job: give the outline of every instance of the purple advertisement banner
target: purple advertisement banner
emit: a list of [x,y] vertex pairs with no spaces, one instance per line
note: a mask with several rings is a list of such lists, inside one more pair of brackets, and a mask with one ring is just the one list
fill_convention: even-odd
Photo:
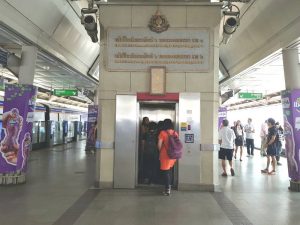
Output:
[[3,111],[2,123],[2,131],[0,149],[0,173],[8,173],[20,171],[25,172],[26,170],[29,151],[31,147],[32,133],[32,126],[36,96],[37,88],[31,85],[7,84],[5,86],[5,91]]
[[218,113],[218,128],[219,130],[222,124],[222,121],[227,118],[227,108],[225,107],[220,107]]
[[300,90],[295,90],[291,91],[282,91],[282,103],[284,119],[284,131],[286,143],[286,152],[288,163],[288,167],[289,177],[294,181],[300,181],[300,170],[299,172],[300,166]]
[[86,148],[89,149],[93,149],[95,148],[96,136],[96,132],[97,124],[96,124],[98,116],[98,105],[89,105],[88,108],[88,112],[87,129],[87,141]]

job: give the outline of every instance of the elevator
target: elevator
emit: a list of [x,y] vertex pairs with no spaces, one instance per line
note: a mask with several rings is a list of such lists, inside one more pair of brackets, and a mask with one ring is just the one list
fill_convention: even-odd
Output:
[[[143,101],[138,103],[139,122],[138,126],[139,130],[138,131],[139,136],[138,141],[139,141],[137,150],[136,154],[137,158],[136,182],[136,186],[141,187],[156,187],[163,184],[162,174],[160,170],[159,153],[157,146],[158,138],[159,134],[162,129],[162,124],[165,119],[170,119],[173,123],[174,129],[178,131],[178,102],[158,101]],[[177,188],[177,174],[178,176],[177,163],[172,170],[172,186]],[[147,132],[143,135],[143,128],[142,130],[143,122],[143,118],[149,118],[149,123]]]
[[[179,137],[183,144],[183,156],[175,165],[172,172],[172,184],[173,188],[187,187],[194,187],[195,184],[199,184],[201,179],[199,162],[200,160],[200,93],[179,93],[175,99],[164,99],[164,97],[155,97],[158,99],[152,99],[152,96],[147,96],[149,99],[141,99],[134,95],[116,95],[116,113],[115,134],[113,178],[113,188],[124,188],[131,189],[139,187],[156,187],[162,185],[162,181],[161,172],[159,168],[159,153],[156,146],[157,142],[157,138],[160,129],[158,125],[160,121],[167,119],[171,119],[175,130],[179,133]],[[150,155],[152,164],[145,160],[143,148],[145,144],[142,137],[141,132],[142,121],[144,117],[148,117],[150,122],[155,124],[155,132],[151,144],[151,151],[154,155]]]

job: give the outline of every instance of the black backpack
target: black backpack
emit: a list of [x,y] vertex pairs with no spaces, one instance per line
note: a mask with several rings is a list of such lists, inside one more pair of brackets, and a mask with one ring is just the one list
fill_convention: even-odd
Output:
[[151,151],[149,152],[155,151],[156,153],[157,147],[157,136],[156,132],[152,132],[150,131],[146,133],[145,142],[145,146],[146,150]]

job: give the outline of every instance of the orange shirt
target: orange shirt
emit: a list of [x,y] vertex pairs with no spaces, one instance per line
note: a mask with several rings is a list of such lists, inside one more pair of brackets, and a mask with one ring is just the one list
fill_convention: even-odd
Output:
[[160,150],[160,169],[163,170],[167,170],[171,169],[174,165],[176,161],[176,159],[170,159],[167,153],[168,145],[168,134],[169,132],[171,134],[176,133],[174,134],[178,136],[178,134],[173,130],[168,130],[168,133],[167,133],[166,131],[161,131],[158,138],[160,139],[158,140],[162,140],[162,146]]

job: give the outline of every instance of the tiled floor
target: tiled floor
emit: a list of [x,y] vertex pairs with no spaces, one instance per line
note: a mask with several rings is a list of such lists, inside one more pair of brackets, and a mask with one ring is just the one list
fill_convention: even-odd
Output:
[[300,193],[292,193],[288,191],[288,180],[286,162],[282,160],[284,165],[278,168],[278,174],[273,176],[262,175],[259,170],[265,167],[265,159],[257,155],[253,158],[245,158],[243,162],[235,161],[236,177],[220,178],[222,193],[182,192],[174,191],[171,197],[164,197],[156,190],[105,190],[101,191],[90,189],[94,180],[94,156],[84,154],[84,140],[75,144],[69,144],[65,146],[57,147],[52,150],[42,150],[33,152],[30,159],[27,184],[13,187],[0,187],[0,225],[93,225],[209,225],[251,225],[300,225]]
[[222,188],[225,194],[241,211],[253,224],[258,225],[300,225],[300,193],[288,192],[289,181],[287,169],[286,158],[281,159],[283,165],[277,167],[277,175],[265,175],[260,173],[260,170],[265,168],[266,164],[266,158],[261,158],[257,152],[255,158],[249,158],[245,157],[244,161],[240,163],[237,159],[235,165],[237,176],[233,178],[229,176],[227,179],[221,178],[220,181]]
[[19,186],[0,187],[0,225],[13,225],[17,224],[24,225],[52,225],[67,209],[71,207],[82,194],[90,187],[94,180],[94,157],[91,155],[86,155],[83,149],[85,146],[84,141],[74,144],[70,144],[63,146],[55,147],[52,151],[46,150],[41,150],[33,152],[30,159],[28,172],[27,183]]

